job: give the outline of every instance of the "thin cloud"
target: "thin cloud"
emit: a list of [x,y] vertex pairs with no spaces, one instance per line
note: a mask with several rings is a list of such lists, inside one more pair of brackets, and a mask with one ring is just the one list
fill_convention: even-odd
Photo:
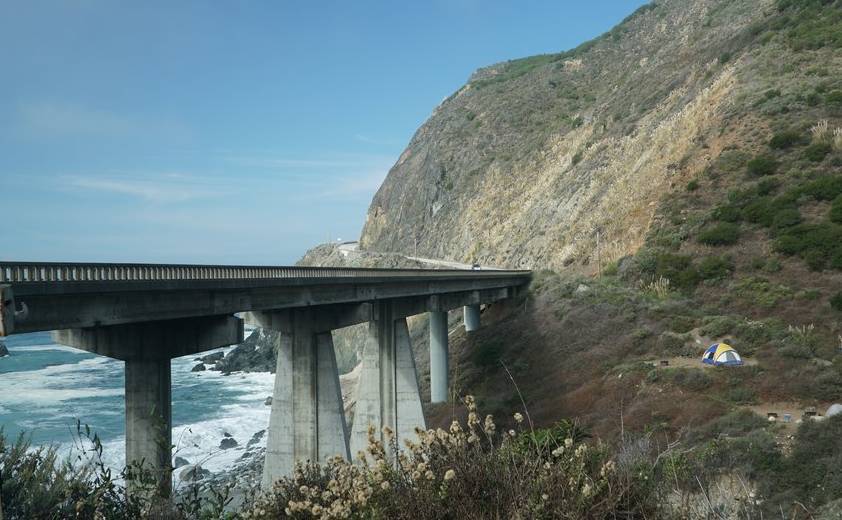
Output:
[[76,104],[48,102],[26,102],[18,105],[18,127],[24,134],[36,137],[66,136],[105,137],[157,136],[169,139],[183,139],[189,135],[189,129],[183,124],[172,120],[133,116]]
[[173,174],[161,174],[151,175],[144,178],[93,176],[74,176],[65,178],[68,187],[79,190],[101,192],[138,198],[144,201],[163,204],[172,203],[179,203],[196,199],[220,196],[226,191],[222,186],[202,178],[177,173]]
[[238,165],[283,171],[312,170],[344,171],[366,169],[387,162],[393,161],[392,157],[380,155],[360,155],[338,156],[327,158],[283,157],[255,154],[257,155],[228,155],[225,160]]
[[380,145],[393,145],[397,143],[392,140],[381,139],[372,137],[362,134],[356,134],[354,137],[356,140],[367,144]]

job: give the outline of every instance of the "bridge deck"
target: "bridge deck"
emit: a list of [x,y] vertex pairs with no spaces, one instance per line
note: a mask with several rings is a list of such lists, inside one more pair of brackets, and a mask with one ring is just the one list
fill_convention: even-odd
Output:
[[88,327],[191,317],[224,315],[240,312],[400,298],[498,290],[528,284],[531,277],[530,271],[343,268],[279,266],[165,265],[155,264],[90,264],[68,263],[0,262],[0,336],[33,331]]

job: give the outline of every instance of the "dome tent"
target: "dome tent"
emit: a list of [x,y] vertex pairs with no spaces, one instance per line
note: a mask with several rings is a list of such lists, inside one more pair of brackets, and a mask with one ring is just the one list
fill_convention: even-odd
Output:
[[710,365],[719,366],[723,365],[728,366],[736,366],[743,365],[742,357],[729,345],[725,343],[717,343],[710,346],[705,352],[702,359],[702,362]]

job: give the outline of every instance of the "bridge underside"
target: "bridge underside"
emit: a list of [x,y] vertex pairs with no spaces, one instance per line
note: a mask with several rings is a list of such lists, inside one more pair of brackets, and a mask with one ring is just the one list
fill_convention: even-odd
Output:
[[[243,342],[244,322],[279,332],[278,357],[263,482],[266,486],[291,473],[296,462],[321,461],[337,455],[347,459],[366,447],[370,427],[381,441],[387,426],[399,440],[414,437],[414,429],[425,425],[406,317],[430,312],[431,402],[446,401],[448,394],[448,345],[447,312],[462,306],[466,330],[476,330],[480,324],[480,306],[513,297],[530,280],[527,272],[502,272],[469,276],[465,273],[375,278],[357,277],[339,282],[325,278],[267,280],[67,281],[43,284],[0,285],[0,335],[50,329],[58,343],[126,361],[126,464],[141,465],[156,474],[159,494],[171,493],[171,359]],[[345,421],[331,330],[368,322],[354,424],[349,427]]]

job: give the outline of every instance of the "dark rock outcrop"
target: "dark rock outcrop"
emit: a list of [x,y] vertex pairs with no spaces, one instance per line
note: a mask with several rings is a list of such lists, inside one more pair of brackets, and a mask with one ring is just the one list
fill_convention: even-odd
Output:
[[263,437],[266,431],[265,429],[259,431],[255,433],[249,441],[248,440],[247,447],[249,447],[258,444]]
[[0,342],[0,358],[10,355],[10,354],[3,342]]
[[178,456],[177,455],[174,459],[173,466],[174,470],[190,464],[188,460],[182,457]]
[[249,335],[247,339],[214,364],[211,370],[221,371],[225,374],[239,371],[246,372],[275,372],[276,362],[276,355],[275,348],[278,338],[278,332],[261,329],[257,329]]
[[207,365],[211,365],[216,363],[220,360],[224,358],[225,353],[221,351],[218,351],[195,359],[199,361]]
[[206,371],[207,369],[205,365],[206,364],[200,363],[196,365],[191,369],[191,372],[197,372]]
[[234,438],[230,437],[226,437],[221,440],[219,448],[224,450],[236,447],[239,445],[237,441]]

